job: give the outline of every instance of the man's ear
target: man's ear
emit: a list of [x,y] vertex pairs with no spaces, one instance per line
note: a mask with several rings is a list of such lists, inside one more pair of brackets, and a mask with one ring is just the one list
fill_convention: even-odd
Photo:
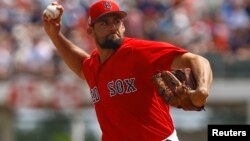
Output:
[[123,22],[122,24],[122,31],[124,34],[125,30],[125,26]]
[[87,32],[90,36],[93,32],[93,28],[92,27],[88,27],[87,30]]

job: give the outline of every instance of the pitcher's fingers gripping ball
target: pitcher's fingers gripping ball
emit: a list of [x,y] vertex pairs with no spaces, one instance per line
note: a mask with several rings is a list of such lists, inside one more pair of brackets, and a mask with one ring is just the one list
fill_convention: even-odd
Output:
[[55,19],[59,18],[61,12],[60,11],[58,8],[58,3],[54,2],[52,3],[46,7],[46,10],[45,8],[44,12],[48,19]]
[[153,76],[153,81],[157,89],[159,94],[165,102],[166,103],[174,107],[184,109],[182,110],[196,111],[200,111],[204,109],[204,106],[200,107],[196,107],[192,102],[190,98],[190,94],[189,91],[191,90],[195,90],[196,88],[196,82],[190,68],[184,68],[186,69],[182,69],[171,71],[163,71]]

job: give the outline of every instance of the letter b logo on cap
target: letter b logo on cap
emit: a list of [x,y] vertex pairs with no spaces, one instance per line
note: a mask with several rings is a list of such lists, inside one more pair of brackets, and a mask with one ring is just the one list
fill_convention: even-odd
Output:
[[108,2],[103,2],[103,4],[106,10],[108,10],[112,8],[112,5]]

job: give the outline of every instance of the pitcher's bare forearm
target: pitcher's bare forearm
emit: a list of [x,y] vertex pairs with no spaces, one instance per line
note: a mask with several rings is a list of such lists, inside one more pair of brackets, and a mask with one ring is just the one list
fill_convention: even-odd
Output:
[[191,67],[193,71],[195,78],[197,78],[196,80],[197,84],[197,88],[201,90],[206,89],[209,91],[210,88],[212,83],[212,73],[211,69],[210,64],[206,59],[200,56],[196,56],[195,58],[190,60],[191,62]]
[[204,58],[200,56],[197,56],[190,60],[192,62],[190,63],[194,74],[194,76],[196,79],[197,84],[197,88],[196,90],[198,94],[193,94],[191,98],[194,104],[198,106],[201,106],[205,104],[212,84],[212,71],[210,65],[210,63]]
[[73,72],[81,78],[84,78],[82,67],[82,62],[84,58],[89,57],[89,54],[87,53],[83,50],[75,45],[64,36],[61,32],[61,18],[64,11],[64,8],[56,2],[53,2],[52,5],[56,6],[60,13],[59,17],[55,19],[52,19],[47,16],[45,11],[44,11],[42,16],[44,28],[47,34],[50,38],[57,49],[58,52],[63,59],[64,61]]
[[182,55],[181,55],[174,59],[174,60],[171,67],[172,67],[172,69],[184,68],[188,67],[191,68],[193,73],[196,80],[197,85],[197,89],[192,93],[191,97],[193,104],[199,107],[200,106],[204,105],[209,94],[210,89],[212,84],[212,71],[210,65],[210,64],[207,59],[206,59],[201,56],[190,53],[186,53]]
[[56,47],[58,51],[58,52],[65,62],[73,72],[75,72],[79,77],[83,79],[84,77],[82,69],[82,60],[85,58],[89,57],[89,54],[87,53],[83,50],[75,45],[70,41],[61,33],[60,32],[57,36],[51,37],[52,42],[53,42]]

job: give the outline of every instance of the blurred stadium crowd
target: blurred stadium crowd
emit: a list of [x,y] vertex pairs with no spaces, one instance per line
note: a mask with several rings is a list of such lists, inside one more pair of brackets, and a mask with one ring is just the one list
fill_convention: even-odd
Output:
[[[11,128],[13,115],[19,120],[28,117],[29,122],[23,122],[26,128],[34,122],[30,118],[37,118],[41,115],[35,116],[34,111],[30,115],[26,113],[14,115],[4,113],[7,107],[1,108],[2,104],[15,109],[20,109],[24,107],[56,109],[71,109],[75,116],[69,116],[72,124],[72,138],[81,138],[72,140],[76,141],[81,140],[84,131],[73,125],[81,125],[82,121],[81,112],[72,110],[84,107],[91,105],[91,98],[86,84],[75,77],[74,78],[57,53],[52,43],[45,33],[43,29],[41,16],[43,11],[53,0],[1,0],[0,3],[0,108],[0,114],[4,114],[6,118],[1,115],[0,124],[0,140],[2,135],[5,141],[12,141],[13,135]],[[234,74],[237,69],[244,78],[250,75],[250,0],[116,0],[128,14],[125,20],[127,36],[169,42],[193,52],[207,57],[208,53],[217,55],[210,55],[210,59],[214,72],[218,71],[220,75],[228,76]],[[62,19],[62,30],[67,37],[73,42],[90,53],[95,49],[94,41],[86,34],[88,6],[96,0],[57,0],[65,9]],[[91,120],[87,121],[85,127],[92,120],[93,133],[97,133],[96,137],[100,138],[100,134],[96,128],[100,128],[94,118],[94,114],[86,113],[84,117]],[[226,65],[220,62],[221,57],[225,61],[237,65]],[[226,70],[232,70],[229,75],[225,75]],[[50,131],[43,134],[39,133],[42,136],[47,135]],[[71,118],[80,116],[78,120]],[[32,137],[33,132],[29,133]],[[30,130],[40,132],[39,130]],[[19,139],[21,135],[17,135]],[[242,67],[244,71],[242,74]]]
[[[250,0],[149,0],[135,0],[131,1],[121,0],[116,1],[121,4],[123,9],[129,13],[125,21],[127,27],[126,32],[127,36],[164,41],[170,42],[179,46],[186,48],[190,51],[198,54],[215,53],[231,58],[230,60],[250,60]],[[5,80],[10,79],[19,74],[33,74],[45,77],[51,77],[58,76],[66,68],[62,67],[62,62],[51,42],[45,33],[42,25],[41,16],[44,9],[52,0],[0,0],[0,57],[0,79]],[[62,19],[63,31],[68,38],[85,50],[90,53],[95,48],[93,42],[88,36],[85,31],[87,24],[87,19],[86,12],[89,5],[94,0],[61,0],[57,1],[64,6],[65,12]]]

